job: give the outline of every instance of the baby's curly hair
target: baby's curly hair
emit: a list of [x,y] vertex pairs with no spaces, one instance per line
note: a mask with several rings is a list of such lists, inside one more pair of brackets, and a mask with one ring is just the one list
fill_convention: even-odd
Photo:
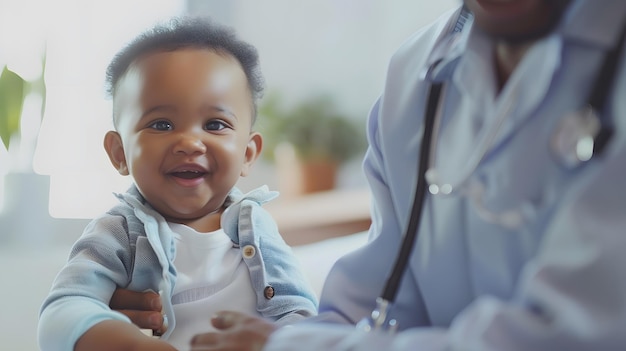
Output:
[[114,56],[106,71],[106,91],[110,98],[114,99],[118,83],[133,62],[143,55],[156,52],[171,51],[187,48],[194,48],[207,49],[232,55],[240,64],[247,78],[249,88],[252,96],[253,110],[253,121],[256,120],[257,110],[257,103],[263,95],[264,85],[264,80],[260,70],[258,53],[255,47],[250,44],[239,39],[233,29],[219,24],[206,17],[183,16],[171,18],[167,23],[159,24],[138,36]]

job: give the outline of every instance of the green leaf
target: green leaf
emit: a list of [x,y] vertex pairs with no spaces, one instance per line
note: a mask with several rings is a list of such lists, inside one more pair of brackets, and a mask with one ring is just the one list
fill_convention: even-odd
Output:
[[26,82],[17,74],[11,71],[5,66],[0,76],[0,137],[7,150],[8,150],[10,140],[13,135],[19,133],[20,121],[25,93]]

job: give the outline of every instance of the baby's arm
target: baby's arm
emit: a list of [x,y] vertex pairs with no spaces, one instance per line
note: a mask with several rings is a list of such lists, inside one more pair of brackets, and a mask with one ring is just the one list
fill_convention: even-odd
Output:
[[[129,281],[129,271],[132,264],[132,255],[124,225],[124,219],[117,216],[105,216],[94,221],[86,228],[84,233],[74,246],[68,261],[56,278],[53,286],[41,309],[38,332],[39,343],[41,350],[73,350],[76,346],[77,340],[93,328],[97,335],[101,336],[101,346],[111,350],[117,349],[106,344],[111,343],[119,344],[124,339],[118,335],[97,332],[100,328],[95,326],[108,322],[104,325],[117,325],[121,328],[136,329],[123,314],[111,310],[108,305],[112,295],[117,286],[126,286]],[[142,335],[148,341],[153,342],[148,336]],[[89,337],[84,342],[90,342]]]
[[77,342],[73,351],[108,351],[112,350],[127,351],[176,351],[176,349],[168,343],[157,338],[150,337],[141,332],[139,328],[133,325],[123,321],[113,320],[107,320],[99,323],[90,328]]

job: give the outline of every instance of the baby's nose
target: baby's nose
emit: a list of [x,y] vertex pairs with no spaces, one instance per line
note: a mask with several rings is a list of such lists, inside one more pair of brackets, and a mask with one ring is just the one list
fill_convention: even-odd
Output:
[[174,151],[176,153],[192,154],[199,153],[206,153],[206,146],[203,142],[202,139],[193,133],[184,133],[179,139],[175,146]]

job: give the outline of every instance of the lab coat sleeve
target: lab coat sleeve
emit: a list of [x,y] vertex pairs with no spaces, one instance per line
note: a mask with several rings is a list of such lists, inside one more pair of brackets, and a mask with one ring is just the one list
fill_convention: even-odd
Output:
[[109,216],[91,222],[81,237],[73,247],[68,261],[57,276],[50,291],[41,308],[38,329],[38,340],[41,350],[72,351],[76,342],[86,331],[99,322],[106,320],[118,320],[130,322],[128,318],[122,314],[111,310],[108,305],[111,297],[117,286],[126,286],[128,282],[127,268],[130,264],[130,253],[127,236],[123,229],[122,218]]
[[[407,216],[399,210],[398,200],[391,197],[389,180],[396,174],[403,171],[390,165],[384,149],[387,141],[396,136],[384,128],[382,119],[390,116],[384,113],[389,96],[404,99],[412,99],[414,91],[406,88],[407,84],[397,84],[396,76],[401,76],[403,80],[409,75],[418,79],[413,72],[409,74],[404,68],[406,52],[418,46],[420,54],[427,53],[440,39],[453,23],[450,19],[456,18],[456,10],[444,14],[438,22],[419,31],[403,45],[391,60],[384,96],[378,99],[370,111],[367,122],[367,131],[368,147],[363,164],[363,169],[372,194],[371,216],[372,222],[369,231],[369,239],[367,244],[339,259],[327,277],[321,295],[318,320],[355,324],[369,316],[374,308],[376,298],[380,296],[399,249]],[[423,303],[419,293],[403,295],[405,304],[401,307],[409,313],[417,314]],[[428,322],[422,317],[401,321],[405,327],[424,325]],[[418,291],[415,280],[405,279],[402,284],[407,288]],[[426,63],[426,54],[422,57],[410,61],[418,67]],[[411,203],[413,189],[407,189],[406,203]],[[426,89],[421,85],[417,97]],[[408,168],[415,164],[409,161]],[[419,121],[415,121],[416,126],[420,125]],[[417,142],[417,138],[409,142]],[[412,177],[409,172],[406,177]]]
[[[280,329],[272,335],[264,350],[378,350],[415,350],[411,343],[416,337],[423,343],[434,345],[445,342],[445,330],[413,329],[393,336],[387,333],[366,333],[356,330],[354,325],[363,318],[368,317],[374,307],[375,300],[380,294],[393,260],[387,258],[396,256],[400,239],[401,225],[394,213],[394,206],[385,182],[384,166],[378,143],[378,122],[379,101],[372,108],[368,124],[368,137],[370,145],[365,158],[364,164],[374,199],[372,207],[372,223],[369,241],[365,246],[339,259],[329,274],[324,286],[318,316],[290,327]],[[417,300],[419,296],[417,291],[414,295]],[[417,305],[422,304],[416,300]]]
[[[397,247],[384,238],[379,238],[376,233],[384,231],[391,233],[398,233],[398,227],[396,221],[379,221],[380,217],[393,218],[390,196],[385,193],[384,175],[374,173],[376,168],[368,165],[372,163],[383,162],[375,148],[370,147],[367,153],[365,166],[370,174],[370,182],[375,201],[372,209],[373,217],[372,225],[368,244],[344,257],[340,258],[329,274],[325,282],[319,308],[319,319],[351,324],[356,323],[371,312],[375,299],[381,292],[380,290],[384,283],[385,276],[390,268],[390,260],[377,258],[381,257],[394,257]],[[376,143],[376,136],[368,133],[371,143]],[[372,110],[372,114],[377,114],[378,102]],[[375,123],[376,118],[369,119]],[[379,227],[385,225],[384,229]]]

